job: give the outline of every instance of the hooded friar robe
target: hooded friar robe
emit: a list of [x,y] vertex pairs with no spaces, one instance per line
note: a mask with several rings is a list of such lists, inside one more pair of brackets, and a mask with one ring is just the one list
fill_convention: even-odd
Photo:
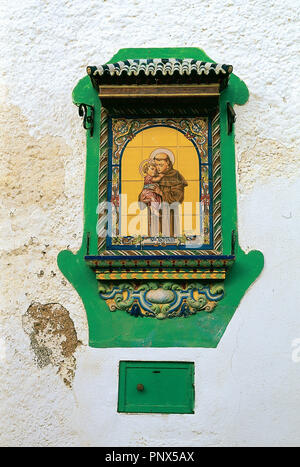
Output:
[[188,184],[184,178],[176,169],[170,168],[164,175],[162,179],[159,182],[159,187],[162,193],[162,201],[171,204],[176,202],[178,203],[182,203],[184,199],[184,189]]

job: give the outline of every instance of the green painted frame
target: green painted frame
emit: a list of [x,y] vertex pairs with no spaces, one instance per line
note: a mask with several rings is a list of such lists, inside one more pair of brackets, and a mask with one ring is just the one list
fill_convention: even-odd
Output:
[[[86,163],[83,237],[81,247],[75,254],[68,250],[60,251],[57,259],[60,270],[74,287],[83,302],[87,315],[89,330],[89,345],[95,347],[216,347],[247,289],[256,279],[262,270],[264,262],[262,253],[255,250],[246,254],[240,247],[236,233],[236,260],[225,280],[226,295],[213,314],[198,313],[188,318],[178,318],[169,320],[137,319],[123,312],[110,312],[106,302],[99,297],[97,280],[94,272],[84,260],[89,244],[89,255],[97,255],[98,251],[96,230],[97,220],[99,152],[99,141],[101,104],[97,92],[92,86],[90,78],[87,76],[80,80],[73,92],[73,102],[77,105],[84,103],[94,107],[95,120],[93,137],[88,130],[86,137]],[[222,183],[222,242],[224,255],[231,255],[231,234],[234,229],[237,233],[237,209],[234,132],[228,134],[227,121],[227,102],[232,106],[245,104],[249,96],[248,90],[244,82],[232,73],[227,88],[221,93],[220,101],[221,161]],[[191,58],[202,61],[213,62],[200,48],[157,48],[121,49],[108,63],[129,59],[172,57],[181,58]]]

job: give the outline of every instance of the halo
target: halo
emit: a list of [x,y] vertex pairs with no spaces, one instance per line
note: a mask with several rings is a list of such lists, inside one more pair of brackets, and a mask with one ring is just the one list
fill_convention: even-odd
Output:
[[139,172],[142,177],[146,176],[145,175],[144,170],[145,165],[148,163],[149,163],[150,159],[145,159],[147,160],[144,160],[140,163],[139,168]]
[[149,159],[152,160],[154,159],[156,155],[162,153],[167,154],[173,166],[175,162],[175,157],[172,151],[166,148],[159,148],[155,150],[150,154],[150,155]]

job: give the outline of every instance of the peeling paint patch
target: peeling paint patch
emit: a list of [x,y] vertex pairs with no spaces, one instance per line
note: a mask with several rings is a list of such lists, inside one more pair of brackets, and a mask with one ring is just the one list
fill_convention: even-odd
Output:
[[299,153],[296,149],[287,147],[279,142],[274,140],[258,138],[254,146],[244,151],[241,155],[238,161],[238,166],[237,170],[239,179],[239,190],[243,193],[252,189],[256,181],[266,181],[272,177],[282,177],[292,179],[298,177],[300,166],[300,160]]
[[69,315],[69,312],[61,305],[57,303],[49,303],[43,305],[39,303],[32,303],[22,318],[23,328],[26,333],[30,336],[31,347],[35,355],[35,362],[41,368],[50,365],[58,368],[58,373],[68,387],[72,387],[72,384],[75,373],[76,365],[76,360],[74,356],[77,346],[82,343],[78,341],[76,331],[72,320]]

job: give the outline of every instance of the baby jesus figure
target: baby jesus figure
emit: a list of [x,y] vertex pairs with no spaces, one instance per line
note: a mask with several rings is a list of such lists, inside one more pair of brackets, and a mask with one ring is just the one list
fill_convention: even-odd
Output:
[[150,207],[155,210],[159,210],[162,200],[162,193],[159,186],[158,182],[163,178],[164,174],[158,174],[156,167],[155,162],[150,160],[147,160],[141,164],[141,173],[144,177],[144,185],[142,191],[139,196],[138,201],[144,203],[148,207]]

